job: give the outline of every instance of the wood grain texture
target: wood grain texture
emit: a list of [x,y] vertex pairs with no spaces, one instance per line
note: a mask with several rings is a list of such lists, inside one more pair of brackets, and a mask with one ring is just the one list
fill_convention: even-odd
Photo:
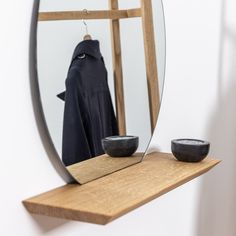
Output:
[[[115,92],[116,108],[116,115],[118,123],[119,133],[121,135],[126,135],[126,129],[125,108],[124,93],[123,82],[123,78],[122,61],[121,46],[120,31],[120,27],[119,20],[118,19],[115,19],[111,20],[111,33],[112,47],[113,63],[114,83],[115,89],[114,87]],[[109,6],[111,10],[118,10],[119,6],[118,5],[118,0],[109,0]]]
[[146,156],[143,162],[88,183],[84,185],[69,184],[55,189],[24,201],[23,202],[28,211],[32,213],[50,216],[99,224],[105,224],[160,196],[177,187],[206,172],[221,161],[209,158],[199,163],[186,163],[176,161],[171,154],[161,153],[153,153]]
[[152,132],[153,132],[155,128],[160,107],[160,101],[159,86],[157,66],[156,53],[155,43],[154,28],[153,21],[152,4],[151,0],[140,0],[141,2],[141,9],[143,28],[144,46],[145,50],[146,72],[148,89],[149,101],[150,116],[151,122],[151,126]]
[[72,165],[67,167],[68,170],[77,181],[81,184],[83,184],[91,181],[114,172],[135,164],[141,161],[142,159],[143,153],[137,153],[130,157],[124,157],[114,158],[107,155],[103,155],[81,162]]
[[38,21],[50,21],[65,20],[69,20],[90,19],[121,19],[139,17],[141,16],[141,11],[140,7],[135,9],[119,10],[101,10],[91,11],[89,10],[88,12],[84,11],[68,11],[48,12],[40,12],[38,16]]

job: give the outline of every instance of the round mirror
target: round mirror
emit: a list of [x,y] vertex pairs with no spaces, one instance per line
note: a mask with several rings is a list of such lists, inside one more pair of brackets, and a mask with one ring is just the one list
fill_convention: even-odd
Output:
[[36,40],[37,81],[35,85],[38,89],[38,103],[42,110],[43,125],[49,143],[50,155],[58,162],[62,163],[67,177],[67,182],[74,180],[82,184],[140,162],[147,148],[156,124],[159,110],[164,80],[165,64],[165,30],[163,9],[161,0],[135,0],[131,1],[119,0],[105,0],[99,1],[91,0],[67,1],[41,0],[38,9]]

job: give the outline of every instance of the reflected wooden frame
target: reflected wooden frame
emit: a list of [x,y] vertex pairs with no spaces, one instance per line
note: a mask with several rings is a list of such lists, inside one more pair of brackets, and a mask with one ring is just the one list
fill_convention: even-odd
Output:
[[119,132],[120,135],[126,135],[125,103],[124,100],[123,75],[122,64],[122,58],[120,34],[120,25],[119,23],[120,19],[125,19],[137,17],[141,17],[142,21],[144,44],[145,52],[146,72],[148,92],[151,130],[153,132],[155,128],[160,107],[160,101],[159,86],[156,53],[154,31],[153,21],[152,4],[152,0],[140,0],[141,6],[140,8],[121,10],[119,8],[118,0],[108,0],[110,10],[88,11],[71,11],[49,12],[40,12],[38,18],[39,21],[47,21],[70,20],[93,19],[110,19],[111,23],[111,32],[113,60],[113,67],[115,91],[116,110],[116,114],[118,122]]

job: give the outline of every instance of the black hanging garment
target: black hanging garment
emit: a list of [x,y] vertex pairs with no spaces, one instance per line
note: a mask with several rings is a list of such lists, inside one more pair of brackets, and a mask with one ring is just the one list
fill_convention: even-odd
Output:
[[62,159],[66,166],[74,164],[102,154],[104,154],[101,143],[101,139],[107,137],[107,136],[118,135],[117,121],[114,112],[107,80],[107,71],[104,64],[103,58],[100,51],[98,40],[86,40],[79,43],[75,49],[70,67],[68,73],[66,81],[66,91],[58,95],[58,97],[65,101],[64,115],[63,132]]

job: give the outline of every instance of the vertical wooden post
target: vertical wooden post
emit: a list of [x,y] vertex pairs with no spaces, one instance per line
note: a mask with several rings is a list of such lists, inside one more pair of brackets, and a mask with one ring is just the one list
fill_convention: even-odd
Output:
[[147,79],[149,96],[150,117],[151,121],[151,127],[153,133],[156,124],[160,106],[160,97],[159,90],[158,77],[156,57],[155,43],[154,30],[153,21],[152,4],[151,0],[140,0],[141,2],[141,11],[143,27],[144,45],[145,50],[146,70]]
[[[115,88],[116,108],[116,113],[118,122],[119,132],[120,135],[125,135],[126,133],[125,111],[124,95],[123,82],[122,62],[121,53],[120,29],[119,20],[119,19],[115,19],[117,20],[111,20],[111,29],[112,47],[113,59],[114,81]],[[110,11],[111,10],[117,10],[119,9],[118,4],[118,0],[109,0]]]

